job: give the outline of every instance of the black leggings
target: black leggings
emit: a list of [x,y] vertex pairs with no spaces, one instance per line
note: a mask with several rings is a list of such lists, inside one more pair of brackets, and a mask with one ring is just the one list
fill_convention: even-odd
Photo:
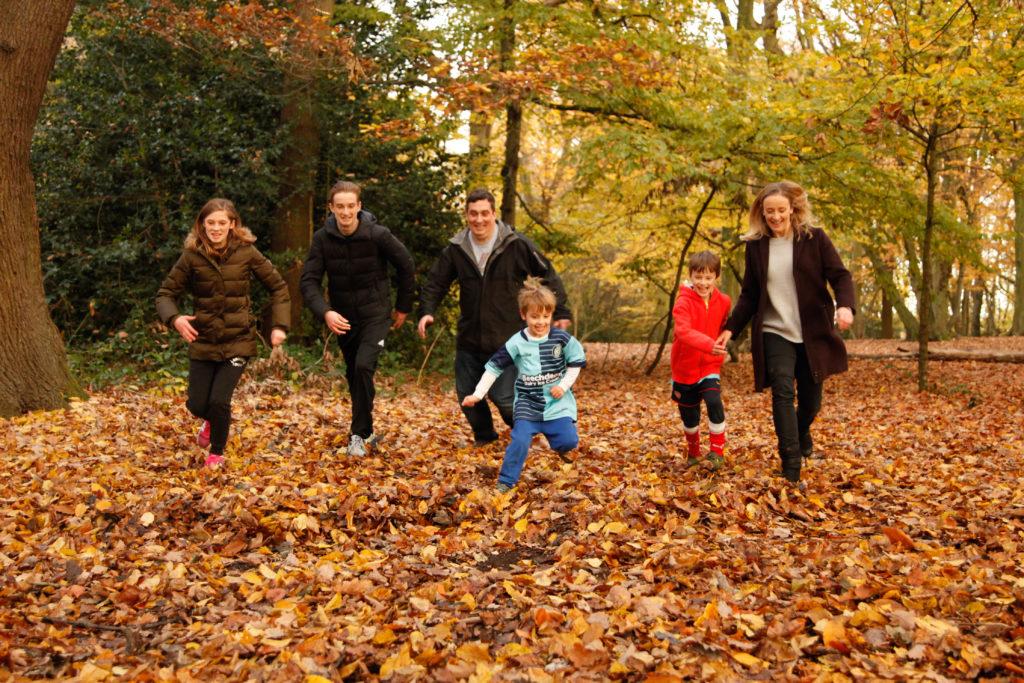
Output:
[[673,382],[673,400],[677,402],[680,415],[685,427],[691,430],[699,426],[701,414],[700,403],[704,402],[707,408],[709,423],[714,424],[722,424],[725,420],[724,405],[721,397],[720,382],[719,378],[708,378],[694,385],[687,385]]
[[231,419],[231,399],[235,388],[246,366],[247,358],[237,357],[226,361],[212,361],[190,360],[188,392],[186,406],[192,414],[210,423],[210,453],[222,455],[228,438]]

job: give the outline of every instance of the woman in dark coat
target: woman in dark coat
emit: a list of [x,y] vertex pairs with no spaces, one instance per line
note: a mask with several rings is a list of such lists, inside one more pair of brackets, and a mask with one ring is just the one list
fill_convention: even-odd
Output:
[[[740,297],[717,342],[725,344],[753,319],[751,338],[755,391],[771,386],[774,424],[784,477],[791,482],[799,481],[802,457],[810,457],[814,447],[809,429],[821,407],[823,381],[827,377],[847,370],[846,348],[838,330],[849,329],[854,317],[854,290],[852,278],[827,235],[814,222],[805,190],[795,183],[784,181],[767,185],[757,197],[749,212],[749,232],[742,237],[746,241],[744,274]],[[828,288],[835,294],[835,305]]]
[[[286,283],[271,263],[253,245],[255,238],[242,222],[232,202],[218,197],[209,201],[200,212],[185,242],[184,250],[157,293],[156,308],[162,322],[178,331],[188,344],[190,361],[187,408],[204,422],[196,441],[210,452],[204,466],[215,467],[224,463],[223,453],[228,437],[231,418],[230,402],[236,385],[248,361],[257,351],[256,320],[252,312],[249,294],[251,277],[255,276],[272,295],[272,319],[271,346],[277,346],[284,341],[290,318],[289,294]],[[179,313],[178,302],[186,290],[191,292],[194,302],[193,316]]]

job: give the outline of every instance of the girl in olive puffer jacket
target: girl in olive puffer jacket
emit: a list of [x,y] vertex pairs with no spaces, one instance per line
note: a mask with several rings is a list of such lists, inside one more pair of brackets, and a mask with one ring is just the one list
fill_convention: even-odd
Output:
[[[256,319],[252,313],[249,293],[251,276],[255,275],[272,296],[272,322],[271,345],[276,347],[284,341],[290,318],[290,301],[286,283],[271,263],[253,245],[255,238],[243,224],[231,200],[218,198],[209,200],[200,212],[185,242],[184,250],[158,291],[156,299],[157,312],[163,323],[177,330],[189,345],[190,363],[187,408],[204,422],[197,438],[199,446],[210,449],[204,465],[211,468],[221,465],[230,427],[232,394],[248,361],[257,351]],[[187,289],[195,299],[193,316],[179,313],[178,300]]]

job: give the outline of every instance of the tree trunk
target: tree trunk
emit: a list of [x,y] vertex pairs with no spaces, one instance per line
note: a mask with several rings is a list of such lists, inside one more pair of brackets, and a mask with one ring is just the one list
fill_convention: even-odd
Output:
[[520,151],[522,132],[522,106],[520,102],[516,101],[506,106],[506,114],[507,118],[504,162],[501,173],[502,181],[501,220],[511,226],[515,227],[518,178],[520,162]]
[[487,184],[487,178],[489,170],[489,158],[491,142],[492,125],[485,115],[477,112],[470,113],[469,125],[470,149],[469,148],[467,175],[469,188],[473,189]]
[[1013,191],[1015,214],[1014,226],[1015,264],[1015,295],[1011,335],[1024,335],[1024,177],[1017,176],[1013,184]]
[[[319,200],[316,185],[321,143],[311,90],[313,75],[308,68],[295,68],[286,70],[283,101],[280,117],[282,128],[289,135],[279,161],[282,180],[274,230],[271,237],[271,251],[279,254],[289,250],[304,255],[310,244],[315,221],[315,208],[324,205],[326,198]],[[291,328],[298,329],[303,302],[299,289],[302,261],[297,257],[283,272],[291,298]],[[335,0],[304,0],[296,5],[299,21],[311,22],[319,15],[332,15]],[[269,327],[269,312],[264,317],[264,327]]]
[[882,290],[881,313],[881,338],[886,339],[890,339],[894,337],[893,312],[893,307],[892,302],[886,292]]
[[67,394],[82,394],[69,374],[62,338],[49,316],[42,278],[39,231],[34,182],[29,162],[31,139],[47,83],[75,2],[71,0],[4,0],[0,5],[0,100],[0,327],[6,331],[0,338],[0,417],[9,417],[29,410],[62,408]]
[[914,339],[918,337],[918,321],[907,305],[905,300],[900,293],[892,276],[892,266],[884,261],[870,245],[866,245],[866,250],[871,262],[876,281],[899,317],[905,331],[907,338]]
[[918,391],[925,391],[928,387],[928,344],[931,331],[932,279],[932,239],[934,228],[935,204],[937,189],[937,170],[938,144],[937,125],[933,123],[927,134],[927,142],[923,156],[927,185],[925,225],[921,253],[921,285],[918,303],[918,319],[919,323],[918,338],[919,345],[918,366]]
[[[514,95],[506,108],[506,128],[504,160],[501,172],[502,180],[502,191],[500,213],[501,220],[511,226],[515,226],[517,187],[522,130],[522,102]],[[511,70],[514,66],[514,52],[516,40],[516,26],[511,11],[517,0],[504,0],[504,15],[500,23],[499,52],[499,70],[503,72]]]
[[688,251],[697,233],[701,221],[717,191],[717,187],[712,186],[706,199],[698,213],[680,253],[673,284],[669,291],[666,327],[664,331],[654,359],[644,374],[651,375],[657,367],[663,354],[664,349],[674,331],[674,319],[673,314],[675,302],[682,278],[682,273]]
[[969,327],[971,336],[982,336],[982,331],[981,321],[982,319],[982,309],[984,301],[985,289],[985,282],[980,276],[976,276],[974,282],[974,286],[970,293],[971,306],[970,309],[970,325]]

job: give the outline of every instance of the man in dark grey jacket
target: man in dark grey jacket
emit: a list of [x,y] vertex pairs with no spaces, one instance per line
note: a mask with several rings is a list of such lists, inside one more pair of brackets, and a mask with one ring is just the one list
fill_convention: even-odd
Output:
[[[468,193],[466,204],[467,227],[452,238],[431,270],[421,293],[421,306],[418,330],[421,337],[426,337],[426,327],[434,322],[434,314],[455,280],[460,286],[460,312],[457,325],[455,368],[456,392],[460,404],[465,396],[472,394],[488,360],[512,335],[522,329],[523,322],[518,309],[517,295],[527,276],[538,276],[556,293],[557,303],[553,325],[566,329],[571,319],[563,284],[555,269],[535,245],[524,235],[496,219],[494,195],[482,187]],[[485,400],[471,407],[462,408],[473,431],[476,445],[484,445],[498,438],[489,406]],[[504,372],[488,393],[506,424],[512,425],[515,372]]]
[[[315,316],[324,320],[330,330],[337,335],[346,366],[346,376],[352,401],[351,436],[347,453],[352,456],[366,456],[368,446],[374,445],[379,438],[373,428],[372,413],[375,394],[374,377],[380,352],[388,331],[402,325],[411,309],[415,292],[415,270],[412,257],[403,244],[386,228],[377,224],[373,215],[361,210],[360,187],[355,183],[340,181],[330,189],[328,196],[331,215],[314,235],[301,277],[300,288],[306,304]],[[398,272],[397,300],[392,311],[388,269],[389,262]],[[322,279],[327,273],[329,304],[323,295]]]

